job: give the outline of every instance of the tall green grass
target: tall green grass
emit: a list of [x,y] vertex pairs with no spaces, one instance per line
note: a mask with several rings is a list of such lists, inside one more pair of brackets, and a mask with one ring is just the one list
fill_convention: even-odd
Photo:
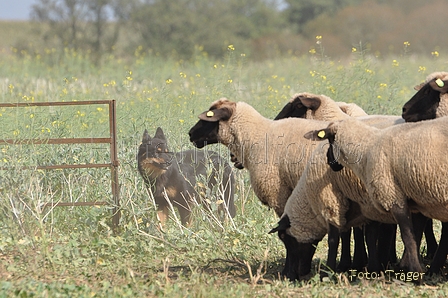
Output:
[[[136,50],[133,61],[111,56],[106,58],[101,69],[94,68],[86,55],[68,50],[61,56],[50,50],[44,55],[21,53],[20,57],[3,52],[0,61],[0,102],[80,101],[94,99],[115,99],[117,103],[117,116],[120,193],[122,215],[119,234],[114,234],[110,226],[111,207],[70,207],[42,208],[48,202],[89,200],[112,201],[108,171],[99,169],[46,171],[40,170],[24,170],[19,166],[70,163],[108,162],[108,147],[84,145],[0,145],[0,166],[8,168],[0,171],[0,296],[137,296],[190,296],[201,297],[313,295],[317,296],[356,295],[382,296],[389,295],[442,295],[447,287],[436,278],[428,280],[429,285],[417,287],[409,283],[377,281],[358,281],[351,284],[345,276],[335,275],[336,281],[321,282],[316,274],[320,262],[326,258],[326,240],[320,243],[313,262],[313,275],[310,280],[292,284],[279,278],[285,251],[277,236],[266,234],[278,221],[273,212],[262,206],[251,190],[246,171],[235,171],[237,216],[234,220],[218,223],[197,207],[192,227],[183,227],[172,217],[164,232],[158,228],[154,204],[137,171],[135,156],[145,128],[152,134],[159,125],[164,129],[171,151],[192,149],[187,132],[197,120],[197,115],[208,108],[213,101],[221,97],[248,102],[265,116],[272,119],[295,92],[323,93],[338,101],[355,102],[369,113],[401,115],[401,107],[414,93],[413,87],[423,81],[428,73],[446,68],[444,57],[429,59],[402,56],[379,60],[362,53],[354,52],[346,61],[335,61],[322,56],[287,57],[263,62],[250,62],[244,54],[229,46],[228,55],[221,61],[210,60],[204,53],[199,52],[193,61],[162,60]],[[108,136],[107,111],[98,106],[47,108],[0,108],[1,139]],[[214,145],[211,149],[227,154],[225,147]]]

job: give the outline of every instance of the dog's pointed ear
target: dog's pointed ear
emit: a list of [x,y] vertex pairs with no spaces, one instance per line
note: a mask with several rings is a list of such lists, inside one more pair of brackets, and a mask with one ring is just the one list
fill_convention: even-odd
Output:
[[146,128],[143,134],[142,141],[143,144],[148,143],[151,141],[151,138]]
[[223,108],[213,109],[202,113],[198,116],[201,120],[209,122],[217,122],[222,120],[224,121],[228,120],[231,116],[232,114],[232,110],[228,108],[224,107]]
[[325,128],[325,129],[318,130],[314,130],[306,133],[304,136],[304,138],[309,139],[315,141],[320,141],[328,139],[331,137],[331,132],[329,128]]
[[163,128],[158,127],[156,130],[156,132],[154,138],[156,138],[166,140],[164,133],[162,129]]
[[291,227],[290,220],[288,215],[284,215],[280,220],[278,223],[278,226],[272,229],[269,233],[270,234],[280,231],[285,230],[290,227]]

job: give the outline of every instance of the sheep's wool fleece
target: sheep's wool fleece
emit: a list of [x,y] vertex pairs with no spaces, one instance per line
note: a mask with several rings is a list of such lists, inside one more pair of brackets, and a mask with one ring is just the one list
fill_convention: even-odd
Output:
[[362,108],[357,105],[353,103],[337,102],[336,103],[343,112],[352,117],[357,117],[366,116],[368,115]]
[[289,196],[296,185],[301,175],[312,150],[316,148],[316,143],[306,139],[302,135],[311,130],[315,130],[329,124],[328,122],[295,118],[291,118],[274,121],[263,117],[251,106],[243,102],[235,103],[223,100],[220,104],[221,107],[229,105],[233,111],[229,120],[220,122],[218,135],[220,142],[228,146],[231,151],[250,173],[250,181],[256,195],[263,203],[274,209],[279,216],[283,213],[284,207]]
[[[326,163],[326,147],[314,150],[306,167],[296,187],[288,200],[284,212],[289,216],[291,224],[290,234],[300,242],[307,242],[320,239],[330,223],[342,230],[354,226],[366,223],[371,220],[387,223],[396,223],[391,213],[375,208],[364,186],[356,175],[346,167],[341,172],[333,172]],[[403,119],[399,116],[362,116],[362,122],[372,126],[382,128],[401,123]],[[359,203],[361,214],[348,224],[345,217],[350,205],[348,199]]]
[[[343,121],[336,125],[336,134],[335,143],[341,150],[342,155],[340,161],[346,166],[352,169],[365,185],[368,192],[377,208],[388,211],[395,205],[401,207],[407,204],[407,198],[411,198],[416,203],[411,205],[425,215],[443,221],[448,221],[448,161],[445,155],[448,138],[448,117],[414,123],[407,123],[380,130],[367,126],[355,120]],[[355,160],[358,162],[348,162]]]
[[[347,119],[351,117],[343,111],[337,103],[327,96],[323,95],[317,95],[305,92],[295,95],[308,98],[318,98],[320,101],[320,106],[315,110],[308,110],[306,114],[306,119],[325,120],[330,121]],[[366,115],[368,114],[363,114]]]
[[[321,240],[328,230],[328,224],[332,224],[342,229],[346,225],[345,216],[349,206],[348,200],[345,197],[339,196],[333,192],[332,184],[327,180],[318,179],[323,175],[317,172],[323,172],[329,166],[319,165],[309,162],[302,176],[286,204],[284,214],[288,215],[291,225],[289,230],[289,234],[295,237],[299,243],[309,243],[315,240]],[[316,150],[320,153],[325,150]]]

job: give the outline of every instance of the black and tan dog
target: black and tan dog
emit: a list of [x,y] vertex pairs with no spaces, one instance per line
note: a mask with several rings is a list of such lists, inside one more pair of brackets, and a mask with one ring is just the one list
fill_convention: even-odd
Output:
[[[214,194],[218,203],[218,212],[235,217],[234,194],[234,178],[232,170],[228,163],[215,152],[207,151],[188,150],[175,153],[169,152],[166,138],[160,126],[156,131],[155,135],[152,139],[146,129],[143,135],[142,143],[139,147],[137,159],[138,163],[138,169],[144,180],[147,187],[151,190],[158,208],[158,217],[163,227],[167,219],[170,205],[178,209],[182,224],[187,225],[191,223],[191,212],[192,202],[198,202],[205,203],[204,194]],[[206,183],[209,190],[200,190],[200,185],[205,186]],[[202,178],[206,180],[197,181]]]

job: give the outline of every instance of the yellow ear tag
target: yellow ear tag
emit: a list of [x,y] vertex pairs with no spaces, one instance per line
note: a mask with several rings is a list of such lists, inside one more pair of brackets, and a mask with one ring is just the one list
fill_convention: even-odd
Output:
[[214,112],[212,111],[208,111],[206,115],[208,117],[213,117],[214,116]]
[[444,87],[444,82],[439,78],[434,82],[440,87]]
[[322,139],[323,138],[325,137],[325,132],[326,131],[322,130],[318,132],[317,135],[318,137]]

